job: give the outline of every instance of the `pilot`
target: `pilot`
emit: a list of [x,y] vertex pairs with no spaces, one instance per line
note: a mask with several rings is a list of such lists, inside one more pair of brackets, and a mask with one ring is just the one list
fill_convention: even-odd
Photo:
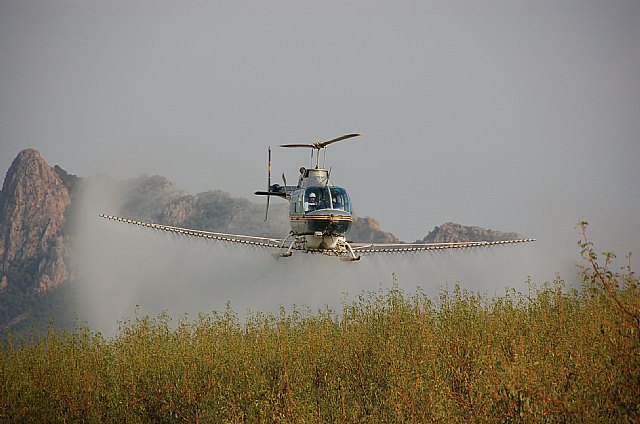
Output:
[[316,194],[314,193],[310,193],[309,196],[309,210],[315,210],[316,206]]

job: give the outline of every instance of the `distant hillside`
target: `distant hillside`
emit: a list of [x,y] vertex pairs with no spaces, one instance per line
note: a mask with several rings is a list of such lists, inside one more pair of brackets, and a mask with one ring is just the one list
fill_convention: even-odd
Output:
[[448,222],[436,227],[424,238],[415,242],[418,243],[444,243],[474,241],[498,241],[520,239],[524,238],[521,234],[513,232],[502,232],[483,228],[476,226],[465,226],[452,222]]
[[169,225],[212,231],[282,237],[289,231],[288,216],[288,207],[283,203],[272,202],[268,221],[264,221],[265,213],[265,205],[254,203],[246,199],[234,197],[224,191],[216,190],[191,195],[177,188],[171,181],[164,177],[144,175],[119,183],[119,189],[122,193],[123,204],[120,210],[113,212],[137,220],[154,222]]

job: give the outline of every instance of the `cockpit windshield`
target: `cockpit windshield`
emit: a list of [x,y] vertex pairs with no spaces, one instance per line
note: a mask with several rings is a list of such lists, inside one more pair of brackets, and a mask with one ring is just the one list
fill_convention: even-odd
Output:
[[306,189],[304,196],[305,208],[305,212],[322,209],[339,209],[351,213],[351,206],[348,194],[344,188],[332,186],[332,187],[323,186],[319,187],[310,187]]

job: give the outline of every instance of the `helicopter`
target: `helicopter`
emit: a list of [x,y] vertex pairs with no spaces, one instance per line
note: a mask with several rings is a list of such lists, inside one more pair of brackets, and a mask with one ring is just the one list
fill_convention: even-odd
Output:
[[[267,220],[271,196],[281,198],[289,201],[289,219],[291,228],[288,235],[282,239],[205,231],[138,221],[112,215],[100,214],[102,218],[179,234],[280,250],[278,257],[289,257],[296,251],[307,253],[319,253],[336,256],[345,261],[359,261],[362,254],[387,253],[400,253],[469,248],[485,246],[532,242],[534,238],[497,241],[484,241],[441,243],[354,243],[346,239],[353,222],[352,204],[347,189],[333,184],[330,177],[331,171],[324,167],[327,146],[337,142],[361,136],[361,133],[352,133],[328,140],[305,144],[281,144],[281,148],[296,148],[311,149],[311,168],[300,167],[297,185],[288,185],[283,173],[283,185],[271,183],[271,147],[268,148],[267,191],[255,191],[255,195],[266,196],[265,222]],[[323,157],[323,167],[319,166],[321,153]]]

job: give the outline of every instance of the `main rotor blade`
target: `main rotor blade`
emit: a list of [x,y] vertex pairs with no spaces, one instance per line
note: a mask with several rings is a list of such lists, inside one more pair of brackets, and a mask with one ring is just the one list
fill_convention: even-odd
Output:
[[311,148],[315,148],[316,146],[312,144],[283,144],[285,145],[280,145],[280,147],[288,147],[286,148],[293,147],[298,147]]
[[350,138],[360,136],[363,134],[359,133],[354,133],[352,134],[348,134],[331,140],[325,141],[321,141],[314,144],[318,146],[318,147],[322,148],[330,144]]
[[293,147],[295,148],[300,147],[305,148],[320,149],[325,147],[330,144],[350,138],[359,136],[363,135],[360,133],[355,133],[349,134],[330,140],[326,141],[320,141],[310,144],[284,144],[279,147],[285,147],[289,148]]

